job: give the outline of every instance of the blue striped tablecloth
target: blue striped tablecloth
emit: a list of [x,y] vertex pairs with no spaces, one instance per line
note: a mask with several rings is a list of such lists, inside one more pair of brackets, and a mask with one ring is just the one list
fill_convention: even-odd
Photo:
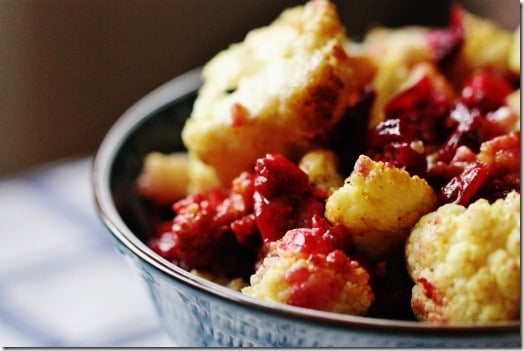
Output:
[[90,181],[91,157],[82,157],[53,163],[19,174],[0,179],[0,347],[150,347],[175,346],[161,329],[145,287],[138,275],[114,249],[109,234],[96,215]]

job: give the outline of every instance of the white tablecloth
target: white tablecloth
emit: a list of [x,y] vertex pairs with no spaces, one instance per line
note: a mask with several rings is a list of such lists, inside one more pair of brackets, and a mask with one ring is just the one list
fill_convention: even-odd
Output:
[[13,176],[0,178],[0,347],[150,347],[175,346],[162,330],[144,284],[139,276],[113,247],[109,233],[96,215],[90,184],[91,157],[83,157],[78,159],[64,160]]

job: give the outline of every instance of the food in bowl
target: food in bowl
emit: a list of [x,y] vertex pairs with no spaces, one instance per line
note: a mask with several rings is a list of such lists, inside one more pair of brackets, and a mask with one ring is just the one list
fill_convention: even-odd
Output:
[[188,271],[257,298],[317,310],[372,317],[426,321],[443,324],[520,320],[520,65],[519,28],[511,33],[454,5],[449,26],[442,28],[411,27],[372,29],[361,42],[350,41],[333,4],[325,0],[314,0],[284,11],[272,24],[251,31],[242,43],[234,44],[214,57],[203,69],[203,84],[181,135],[188,153],[167,155],[155,152],[148,155],[137,183],[140,193],[158,209],[157,234],[147,242],[156,253]]

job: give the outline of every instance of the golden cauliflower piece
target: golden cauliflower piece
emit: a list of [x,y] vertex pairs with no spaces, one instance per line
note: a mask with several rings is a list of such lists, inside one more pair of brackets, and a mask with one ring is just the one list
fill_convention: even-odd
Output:
[[325,139],[327,134],[341,118],[347,108],[356,102],[360,94],[360,89],[355,78],[352,64],[343,47],[345,40],[345,29],[338,16],[335,6],[327,0],[313,0],[302,6],[286,9],[271,25],[250,31],[243,42],[231,45],[228,49],[219,53],[204,66],[203,73],[203,85],[195,102],[192,113],[182,132],[182,138],[189,151],[198,159],[216,169],[217,174],[222,183],[226,184],[243,171],[252,169],[256,159],[268,153],[279,153],[296,162],[307,151]]
[[247,285],[242,278],[233,278],[233,279],[218,275],[205,270],[191,269],[191,273],[195,275],[218,284],[239,292]]
[[506,103],[511,113],[515,116],[514,118],[515,122],[510,130],[520,130],[521,100],[521,96],[520,89],[516,90],[506,97]]
[[508,65],[511,71],[516,74],[520,75],[521,48],[520,43],[521,38],[520,37],[521,27],[519,26],[513,31],[513,39],[509,53],[508,60]]
[[211,167],[200,160],[195,158],[193,154],[188,154],[188,175],[187,194],[194,194],[204,192],[209,189],[219,187],[221,183],[216,173],[215,168]]
[[374,301],[374,294],[369,283],[369,274],[359,263],[345,255],[343,251],[326,242],[334,236],[312,229],[300,228],[288,231],[285,236],[272,244],[269,253],[250,280],[250,285],[241,290],[245,294],[260,299],[313,309],[355,315],[361,315],[365,314]]
[[165,154],[158,152],[152,152],[145,155],[143,168],[137,180],[137,189],[140,195],[150,199],[160,204],[169,204],[183,198],[187,195],[187,189],[189,181],[188,176],[188,168],[189,162],[186,152],[178,152],[169,154]]
[[513,192],[491,204],[483,198],[466,207],[454,204],[443,205],[437,210],[424,216],[413,229],[406,244],[406,255],[409,273],[416,284],[412,291],[412,309],[418,319],[440,323],[481,322],[518,319],[520,311],[520,194]]
[[306,173],[319,198],[326,198],[342,185],[344,180],[337,170],[337,155],[332,151],[328,149],[315,149],[305,154],[301,159],[298,165],[300,169]]
[[424,179],[414,176],[403,170],[381,162],[376,162],[362,154],[355,163],[354,169],[341,188],[337,190],[327,199],[325,214],[326,218],[333,224],[341,224],[351,233],[356,247],[361,251],[372,257],[378,257],[386,255],[405,243],[410,230],[421,216],[435,209],[438,200],[433,190]]

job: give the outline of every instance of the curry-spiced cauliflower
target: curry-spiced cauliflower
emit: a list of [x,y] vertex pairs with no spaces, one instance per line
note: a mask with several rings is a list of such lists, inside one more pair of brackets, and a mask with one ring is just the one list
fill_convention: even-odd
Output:
[[326,149],[316,149],[306,153],[301,159],[298,165],[301,170],[305,172],[308,176],[309,181],[313,187],[316,194],[319,198],[325,199],[341,186],[343,185],[344,180],[338,171],[338,157],[333,151]]
[[345,254],[343,250],[346,240],[347,232],[341,228],[331,228],[324,218],[318,217],[314,223],[313,228],[299,228],[290,230],[279,240],[270,244],[269,252],[250,279],[250,285],[242,290],[244,294],[264,300],[313,309],[355,315],[362,315],[366,313],[374,301],[374,294],[370,285],[370,277],[365,268]]
[[439,323],[467,323],[519,319],[520,311],[520,194],[511,191],[504,199],[500,199],[491,204],[486,199],[480,199],[466,207],[454,204],[443,205],[437,210],[424,216],[413,229],[406,244],[406,255],[409,272],[415,284],[412,293],[412,309],[418,319]]
[[383,257],[405,243],[407,237],[412,226],[418,221],[420,217],[436,208],[438,199],[430,185],[423,179],[416,176],[412,176],[406,171],[388,164],[371,160],[368,156],[361,155],[355,163],[354,169],[343,185],[327,199],[325,216],[333,224],[341,224],[351,233],[356,248],[371,257]]
[[360,95],[360,87],[354,73],[353,64],[344,50],[345,29],[338,16],[335,6],[327,0],[312,0],[303,5],[286,10],[268,26],[255,29],[248,33],[243,42],[234,44],[218,54],[206,64],[203,70],[203,83],[191,114],[182,132],[182,138],[190,153],[197,159],[214,168],[220,181],[225,185],[243,171],[252,169],[256,159],[267,153],[278,153],[296,161],[307,151],[324,140],[329,132],[343,116],[346,109],[356,103]]

